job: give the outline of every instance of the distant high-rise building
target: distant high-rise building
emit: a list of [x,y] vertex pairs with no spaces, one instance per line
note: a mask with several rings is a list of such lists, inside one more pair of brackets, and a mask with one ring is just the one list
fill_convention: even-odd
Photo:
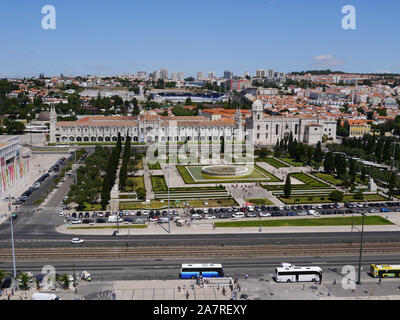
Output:
[[248,71],[244,72],[243,78],[244,76],[244,78],[249,77],[249,72]]
[[208,75],[208,79],[215,79],[215,73],[213,72],[209,72]]
[[146,76],[146,72],[144,71],[138,71],[136,75],[137,80],[138,79],[145,80]]
[[162,69],[158,72],[160,72],[160,78],[166,80],[168,79],[168,70],[166,69]]
[[260,69],[256,70],[256,77],[259,78],[265,78],[266,76],[266,70],[264,69]]
[[274,77],[274,70],[273,69],[269,69],[268,72],[268,78],[270,78],[270,79]]
[[197,80],[202,80],[203,78],[203,73],[201,72],[197,72]]
[[233,72],[229,71],[224,71],[224,79],[231,80],[233,77]]
[[179,72],[178,71],[177,76],[178,81],[184,81],[184,73],[183,72]]

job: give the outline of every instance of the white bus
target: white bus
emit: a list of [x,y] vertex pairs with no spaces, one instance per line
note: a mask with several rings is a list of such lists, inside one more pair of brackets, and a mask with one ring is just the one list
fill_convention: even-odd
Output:
[[296,266],[286,263],[282,263],[282,267],[275,268],[275,280],[278,282],[300,282],[311,281],[316,282],[322,280],[322,270],[319,266],[303,267]]

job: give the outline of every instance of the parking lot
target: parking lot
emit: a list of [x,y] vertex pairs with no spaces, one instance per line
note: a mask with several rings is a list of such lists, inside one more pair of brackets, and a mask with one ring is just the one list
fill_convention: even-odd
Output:
[[[283,206],[255,206],[212,208],[200,208],[170,209],[170,219],[178,224],[188,220],[205,220],[224,219],[281,217],[337,215],[372,213],[400,212],[400,202],[383,202],[381,203],[346,203],[343,205],[335,204],[313,205]],[[84,224],[125,223],[168,222],[168,210],[122,210],[117,212],[104,211],[84,212],[71,212],[59,215],[64,217],[64,221],[73,224]]]

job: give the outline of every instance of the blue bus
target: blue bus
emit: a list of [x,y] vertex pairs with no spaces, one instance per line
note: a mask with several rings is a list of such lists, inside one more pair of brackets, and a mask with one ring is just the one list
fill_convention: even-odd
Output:
[[182,279],[195,279],[201,276],[204,278],[215,278],[224,277],[224,274],[223,269],[221,264],[182,264],[181,269],[181,271],[179,277]]

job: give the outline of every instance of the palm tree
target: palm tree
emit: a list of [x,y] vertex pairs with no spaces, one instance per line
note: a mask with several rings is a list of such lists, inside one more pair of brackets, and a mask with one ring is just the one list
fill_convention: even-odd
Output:
[[7,278],[8,272],[7,274],[4,270],[0,270],[0,282],[1,284],[3,280],[6,276]]
[[64,289],[69,289],[70,282],[69,278],[67,274],[63,274],[59,279]]
[[27,273],[22,273],[18,275],[17,278],[20,282],[20,286],[24,289],[22,290],[28,290],[28,286],[30,279],[30,278]]

